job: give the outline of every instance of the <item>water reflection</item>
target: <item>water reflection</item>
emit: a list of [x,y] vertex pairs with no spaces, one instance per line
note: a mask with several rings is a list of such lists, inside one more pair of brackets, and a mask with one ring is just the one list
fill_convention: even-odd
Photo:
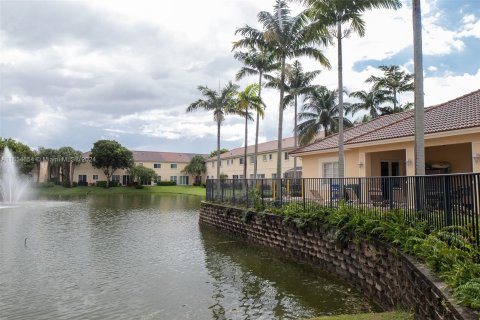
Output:
[[[323,315],[365,312],[379,310],[364,297],[351,289],[333,275],[323,272],[317,268],[304,264],[300,264],[285,258],[277,253],[262,247],[254,246],[219,233],[201,226],[200,232],[205,250],[206,258],[205,262],[210,276],[215,280],[211,283],[214,289],[212,297],[215,302],[211,307],[213,319],[240,318],[293,319]],[[234,309],[230,301],[233,294],[239,303]]]
[[198,219],[199,197],[168,195],[115,195],[111,196],[93,196],[67,201],[40,201],[0,210],[0,318],[25,319],[259,319],[286,319],[347,310],[369,310],[369,306],[359,295],[350,293],[339,281],[319,275],[318,270],[294,263],[262,249],[255,248],[213,231],[199,228]]

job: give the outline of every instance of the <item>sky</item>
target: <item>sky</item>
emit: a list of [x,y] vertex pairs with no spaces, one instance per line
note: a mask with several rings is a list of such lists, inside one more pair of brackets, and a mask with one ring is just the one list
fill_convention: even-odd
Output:
[[[228,0],[124,1],[120,0],[66,1],[0,1],[0,137],[11,137],[34,148],[70,146],[82,151],[90,150],[94,142],[100,139],[113,139],[133,150],[208,153],[216,148],[216,126],[212,114],[200,111],[187,114],[186,107],[201,97],[197,87],[202,84],[217,89],[233,79],[241,64],[233,58],[232,42],[238,39],[234,31],[246,24],[261,29],[257,21],[257,12],[272,11],[274,0]],[[425,105],[429,106],[447,101],[478,89],[480,85],[480,0],[422,0]],[[409,72],[413,71],[413,41],[411,1],[406,1],[400,10],[376,10],[365,13],[366,35],[361,38],[354,34],[343,41],[344,85],[347,91],[368,90],[370,86],[364,82],[372,74],[379,75],[378,66],[396,64]],[[260,142],[277,139],[278,91],[263,89],[263,96],[267,106],[265,118],[260,122]],[[315,82],[333,89],[337,86],[337,46],[322,48],[333,67],[329,70],[322,68],[317,62],[304,58],[300,59],[306,70],[322,70]],[[222,126],[222,147],[235,148],[244,145],[244,121],[238,117],[229,116]],[[293,135],[293,109],[288,107],[284,115],[284,137]],[[259,80],[255,76],[237,82],[242,88]],[[254,122],[249,125],[249,145],[254,141]],[[413,101],[413,94],[402,94],[401,102]],[[303,9],[292,3],[293,14]]]

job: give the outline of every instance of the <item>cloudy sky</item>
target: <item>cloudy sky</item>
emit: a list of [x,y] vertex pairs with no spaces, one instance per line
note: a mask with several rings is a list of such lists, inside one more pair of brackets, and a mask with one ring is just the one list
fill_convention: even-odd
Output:
[[[205,84],[215,89],[231,80],[241,65],[234,60],[231,48],[235,29],[246,24],[258,27],[256,15],[259,11],[272,9],[274,0],[231,0],[121,1],[117,0],[67,1],[0,1],[0,136],[13,138],[32,146],[59,147],[67,145],[86,152],[97,139],[114,139],[131,149],[192,152],[209,152],[216,148],[216,128],[211,114],[200,112],[185,114],[186,107],[200,97],[196,86]],[[427,106],[443,102],[480,88],[480,0],[422,0],[425,80],[425,101]],[[353,35],[344,41],[344,84],[348,91],[369,89],[364,82],[381,64],[397,64],[413,72],[411,5],[409,0],[397,11],[376,10],[365,14],[367,30],[363,39]],[[275,91],[264,90],[267,106],[266,117],[261,123],[260,141],[276,139],[278,95]],[[222,129],[223,146],[229,149],[243,145],[243,124],[241,118],[229,117]],[[336,47],[324,49],[333,66],[332,70],[323,70],[316,82],[334,89],[336,85]],[[284,136],[292,135],[293,112],[289,110],[285,113]],[[302,59],[306,70],[320,69],[314,61]],[[258,79],[249,78],[239,83],[242,87]],[[413,100],[413,95],[404,95],[402,101]]]

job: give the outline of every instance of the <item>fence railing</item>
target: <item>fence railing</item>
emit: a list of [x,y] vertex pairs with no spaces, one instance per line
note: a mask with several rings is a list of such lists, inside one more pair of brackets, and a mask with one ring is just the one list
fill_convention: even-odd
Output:
[[480,173],[468,173],[466,174],[457,174],[422,176],[341,178],[264,179],[208,179],[206,186],[206,195],[207,201],[226,203],[249,207],[271,205],[280,206],[284,204],[290,204],[300,206],[306,209],[314,205],[337,207],[342,200],[354,207],[376,212],[380,217],[384,216],[391,210],[402,210],[406,218],[421,217],[429,222],[433,229],[439,229],[449,226],[462,226],[469,229],[478,245],[480,241],[479,215],[480,211]]

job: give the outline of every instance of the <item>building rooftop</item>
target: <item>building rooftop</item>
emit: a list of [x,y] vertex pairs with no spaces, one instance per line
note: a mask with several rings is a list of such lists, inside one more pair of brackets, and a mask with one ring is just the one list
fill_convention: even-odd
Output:
[[[277,150],[277,140],[274,140],[265,142],[261,143],[258,143],[258,153],[273,152]],[[244,147],[240,147],[231,150],[220,155],[220,159],[225,159],[234,157],[243,156],[244,154]],[[294,137],[289,137],[282,140],[282,149],[290,149],[294,147]],[[254,154],[255,145],[251,145],[247,147],[247,154],[249,155]],[[208,159],[206,160],[216,160],[216,156]]]
[[[425,134],[429,134],[441,132],[480,127],[480,89],[444,103],[425,108]],[[344,142],[346,146],[361,143],[366,143],[404,137],[414,136],[415,125],[414,110],[383,116],[374,119],[366,123],[348,129],[344,131]],[[321,140],[318,140],[310,144],[291,152],[293,154],[297,154],[316,151],[320,151],[338,148],[338,134],[333,134]]]
[[[151,151],[133,151],[132,149],[133,157],[135,162],[156,162],[179,163],[189,163],[192,158],[198,154],[190,153],[163,152]],[[86,152],[82,155],[89,158],[90,152]],[[206,157],[206,155],[199,155]]]

